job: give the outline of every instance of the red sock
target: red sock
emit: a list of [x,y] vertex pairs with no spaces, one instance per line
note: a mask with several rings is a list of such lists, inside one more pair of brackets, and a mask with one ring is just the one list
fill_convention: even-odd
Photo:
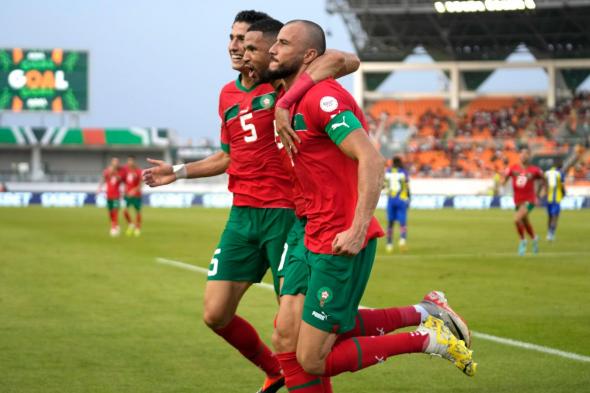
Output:
[[535,234],[534,230],[532,226],[528,220],[524,221],[524,227],[526,230],[531,239],[535,238]]
[[109,211],[109,215],[110,213],[111,227],[114,228],[118,226],[118,210],[114,209],[113,209]]
[[331,379],[328,377],[321,377],[322,382],[323,390],[324,393],[333,393],[331,382]]
[[136,228],[141,228],[141,213],[142,212],[138,211],[136,213]]
[[316,393],[331,392],[331,384],[329,391],[324,390],[322,383],[324,378],[316,375],[312,375],[305,372],[297,361],[295,352],[275,354],[278,359],[285,378],[285,384],[289,392],[306,393]]
[[131,223],[131,218],[129,213],[127,209],[124,209],[123,214],[126,220],[127,224]]
[[522,240],[524,240],[524,231],[525,229],[523,224],[521,223],[523,222],[516,222],[516,226],[519,237]]
[[342,341],[349,338],[361,336],[377,336],[386,334],[403,327],[410,326],[416,326],[420,324],[421,320],[421,314],[411,305],[406,307],[402,307],[379,309],[359,309],[355,319],[356,323],[354,329],[343,334],[338,337],[337,342]]
[[258,367],[262,369],[268,376],[276,376],[281,373],[279,363],[268,347],[261,341],[259,336],[254,327],[242,318],[236,315],[226,327],[219,329],[213,331],[222,337],[231,345],[235,348],[245,357]]
[[389,335],[366,337],[357,337],[349,339],[335,345],[326,360],[325,367],[325,376],[334,376],[346,371],[354,372],[384,361],[389,357],[401,354],[409,353],[422,352],[428,341],[428,336],[413,332],[409,332]]

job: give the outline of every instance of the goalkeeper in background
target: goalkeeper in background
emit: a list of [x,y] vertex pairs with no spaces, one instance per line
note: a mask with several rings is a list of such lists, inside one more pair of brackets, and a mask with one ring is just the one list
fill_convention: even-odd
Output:
[[393,252],[393,238],[394,224],[397,220],[399,224],[400,232],[399,247],[401,251],[406,251],[407,227],[407,211],[409,207],[410,201],[409,174],[404,167],[401,157],[393,156],[393,166],[386,170],[385,179],[385,187],[388,195],[387,212],[388,223],[387,228],[387,239],[386,252]]

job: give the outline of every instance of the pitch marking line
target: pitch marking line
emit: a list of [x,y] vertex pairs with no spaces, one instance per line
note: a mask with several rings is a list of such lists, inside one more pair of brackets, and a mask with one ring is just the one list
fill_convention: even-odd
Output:
[[[520,341],[491,335],[483,333],[472,331],[472,335],[480,339],[506,345],[544,353],[582,362],[590,362],[590,356],[581,355],[576,353],[568,352],[548,347]],[[209,270],[204,268],[183,262],[160,257],[156,258],[156,262],[162,264],[172,266],[186,270],[194,271],[206,275]],[[273,285],[265,283],[257,283],[256,286],[266,289],[274,291]],[[359,306],[362,308],[367,308],[363,306]]]

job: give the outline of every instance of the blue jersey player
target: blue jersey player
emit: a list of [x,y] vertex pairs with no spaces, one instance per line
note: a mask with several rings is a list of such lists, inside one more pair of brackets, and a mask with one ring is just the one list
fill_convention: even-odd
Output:
[[555,233],[560,212],[560,204],[562,199],[565,195],[564,178],[564,172],[553,165],[549,170],[545,171],[544,176],[546,180],[547,194],[548,231],[547,236],[547,241],[553,241],[555,238]]
[[399,222],[400,232],[399,246],[401,251],[406,250],[407,229],[407,212],[410,200],[409,176],[403,165],[401,158],[398,155],[393,158],[393,166],[387,169],[385,176],[385,185],[388,197],[387,210],[388,223],[387,230],[387,244],[386,249],[389,253],[393,251],[393,235],[394,223]]

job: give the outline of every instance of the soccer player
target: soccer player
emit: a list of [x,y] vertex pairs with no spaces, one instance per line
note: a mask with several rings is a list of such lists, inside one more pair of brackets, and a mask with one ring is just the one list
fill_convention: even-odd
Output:
[[518,248],[518,255],[522,256],[525,255],[527,248],[527,241],[525,237],[525,230],[532,241],[532,250],[535,254],[539,252],[538,238],[529,219],[529,214],[533,209],[537,200],[535,186],[538,181],[545,182],[542,170],[538,167],[530,164],[530,153],[529,149],[525,147],[520,149],[520,164],[512,165],[505,170],[503,185],[507,183],[509,179],[512,179],[513,195],[516,211],[514,216],[514,220],[518,235],[520,240]]
[[547,186],[546,196],[548,220],[548,230],[546,239],[549,241],[554,241],[560,212],[560,203],[562,199],[566,194],[564,182],[565,177],[564,173],[555,166],[552,166],[549,170],[545,171],[544,175]]
[[[369,276],[376,250],[376,241],[383,233],[373,214],[383,182],[384,161],[369,139],[363,114],[350,95],[333,78],[315,84],[291,110],[294,130],[300,142],[293,150],[293,168],[306,202],[305,213],[306,219],[303,256],[310,272],[297,345],[296,359],[289,353],[278,354],[289,390],[303,393],[322,392],[321,380],[312,375],[333,376],[345,371],[356,371],[382,361],[387,357],[402,353],[419,352],[436,353],[452,361],[470,376],[476,371],[465,343],[456,339],[439,319],[428,317],[416,332],[372,337],[356,337],[343,340],[334,346],[338,333],[345,333],[354,328],[358,305]],[[325,51],[325,38],[322,28],[313,22],[297,20],[288,23],[281,29],[276,42],[270,49],[271,58],[270,71],[275,80],[283,78],[288,92],[314,59]]]
[[394,223],[397,221],[400,227],[400,233],[399,246],[401,251],[404,251],[406,247],[407,231],[407,212],[409,205],[410,197],[409,180],[409,176],[403,165],[402,159],[398,156],[393,156],[393,166],[387,169],[385,176],[385,181],[388,199],[387,210],[388,223],[387,230],[387,243],[386,248],[387,252],[393,252],[393,235]]
[[103,172],[103,176],[98,188],[97,194],[101,193],[104,185],[106,184],[107,210],[108,209],[111,226],[110,231],[110,235],[113,237],[119,236],[120,232],[118,221],[118,215],[119,211],[121,194],[120,189],[123,177],[123,173],[118,158],[113,157],[110,164]]
[[[142,171],[137,165],[134,156],[129,156],[127,160],[127,164],[123,169],[124,176],[125,194],[124,193],[125,206],[123,210],[123,214],[127,223],[126,235],[128,236],[135,235],[137,238],[141,233],[141,217],[142,196],[141,189],[143,184],[142,179]],[[133,222],[129,211],[132,206],[135,210],[135,221]]]
[[269,266],[272,270],[276,292],[279,288],[277,271],[287,234],[294,221],[292,186],[290,175],[285,170],[275,142],[273,112],[276,95],[273,85],[257,83],[252,77],[250,69],[244,67],[244,35],[251,24],[269,18],[264,14],[252,11],[246,11],[238,14],[232,27],[229,49],[233,68],[240,72],[238,79],[226,85],[220,95],[219,112],[222,124],[221,139],[223,150],[201,161],[173,167],[161,161],[150,160],[155,166],[144,171],[144,179],[149,186],[157,186],[170,183],[179,178],[193,178],[217,175],[226,171],[230,175],[229,189],[235,195],[228,222],[211,262],[205,294],[204,322],[252,362],[266,371],[267,377],[261,392],[268,393],[276,391],[284,382],[278,362],[249,323],[235,314],[240,299],[251,284],[260,281]]
[[[305,262],[304,230],[306,222],[305,211],[305,202],[295,178],[294,196],[297,219],[288,236],[278,273],[281,278],[280,306],[273,335],[273,344],[281,363],[285,363],[287,370],[292,370],[291,363],[297,365],[295,357],[296,345],[301,319],[301,315],[309,277],[307,264]],[[421,303],[414,306],[389,308],[376,310],[359,310],[355,318],[355,326],[351,331],[339,336],[338,340],[359,336],[382,335],[402,327],[419,325],[428,315],[434,315],[445,319],[450,326],[469,342],[469,332],[463,320],[449,307],[443,293],[433,291],[427,295]],[[270,59],[268,52],[282,26],[280,22],[272,20],[263,20],[252,24],[246,34],[244,42],[245,49],[244,61],[259,81],[270,82],[278,89],[282,89],[282,80],[271,80],[268,70]],[[289,106],[289,101],[293,100],[297,101],[316,82],[332,75],[339,76],[358,69],[358,58],[335,51],[329,51],[319,59],[327,57],[340,58],[327,63],[334,67],[318,66],[326,62],[315,60],[299,78],[297,83],[289,91],[288,96],[283,96],[277,103],[276,113]],[[321,378],[321,385],[325,393],[331,391],[329,377]],[[287,170],[292,171],[292,161],[284,154]],[[279,143],[279,152],[284,153],[283,145]],[[297,384],[293,380],[289,380],[290,385]],[[316,376],[311,376],[312,380],[317,380]],[[289,379],[293,372],[288,372]]]
[[564,184],[567,171],[574,165],[582,155],[585,149],[580,145],[576,145],[573,150],[572,154],[560,165],[555,165],[548,170],[544,172],[545,184],[543,192],[546,196],[548,219],[548,232],[546,237],[548,241],[554,241],[560,212],[560,205],[561,201],[566,194],[565,184]]

